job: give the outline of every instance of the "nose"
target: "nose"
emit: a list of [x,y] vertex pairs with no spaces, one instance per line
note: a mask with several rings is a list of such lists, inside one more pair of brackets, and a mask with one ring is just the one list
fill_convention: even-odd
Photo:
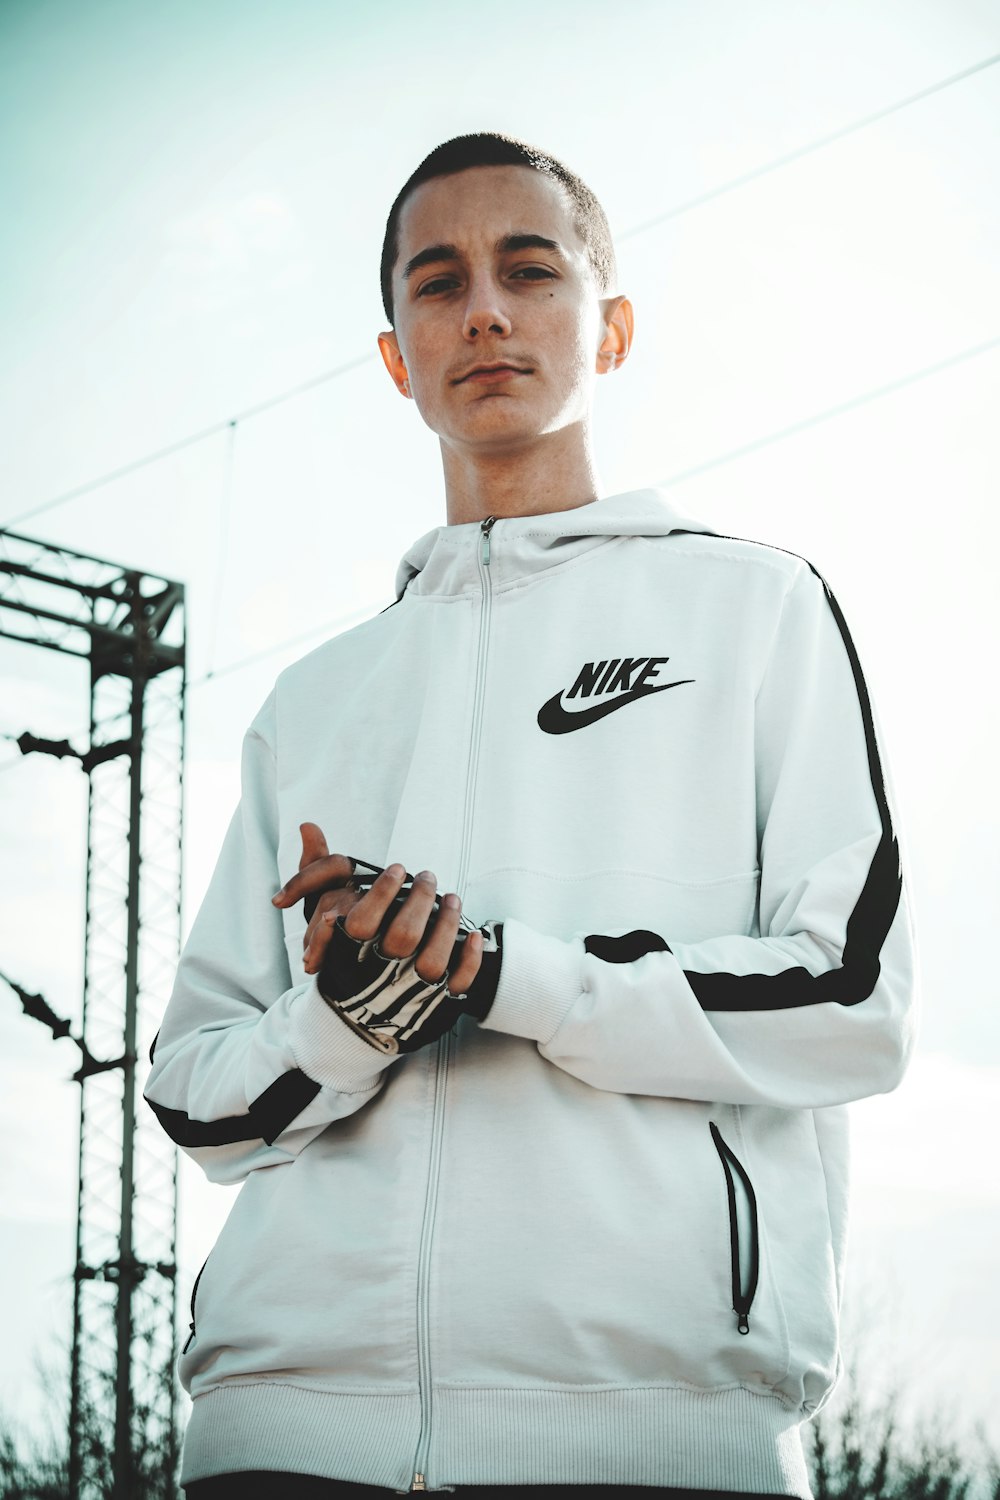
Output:
[[511,334],[511,324],[504,307],[501,290],[492,276],[483,275],[473,279],[470,285],[463,326],[463,335],[467,340],[474,341],[483,333],[494,334],[505,338]]

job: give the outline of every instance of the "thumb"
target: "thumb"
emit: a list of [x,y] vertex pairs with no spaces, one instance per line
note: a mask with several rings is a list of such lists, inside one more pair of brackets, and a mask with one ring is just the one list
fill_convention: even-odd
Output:
[[321,829],[317,824],[310,822],[303,822],[300,826],[300,832],[302,840],[302,853],[298,867],[300,871],[313,862],[330,854],[325,837]]

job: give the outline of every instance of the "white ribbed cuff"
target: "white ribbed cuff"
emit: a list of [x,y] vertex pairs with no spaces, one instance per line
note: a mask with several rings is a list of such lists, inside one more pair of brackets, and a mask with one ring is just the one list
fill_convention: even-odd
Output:
[[290,1043],[297,1064],[305,1074],[325,1087],[346,1093],[360,1093],[375,1088],[380,1074],[400,1055],[383,1052],[360,1037],[323,998],[314,975],[310,984],[295,1000],[290,1011]]
[[530,1039],[543,1044],[550,1040],[583,990],[583,943],[579,940],[566,941],[542,933],[515,919],[503,919],[503,955],[496,995],[482,1027]]

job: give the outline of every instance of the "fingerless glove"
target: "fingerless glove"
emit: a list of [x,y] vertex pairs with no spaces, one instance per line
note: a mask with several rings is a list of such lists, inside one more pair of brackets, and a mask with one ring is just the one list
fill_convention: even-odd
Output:
[[[366,939],[351,937],[341,915],[336,919],[318,976],[319,992],[348,1025],[381,1052],[408,1053],[437,1040],[466,1013],[484,1020],[495,997],[502,959],[502,922],[490,921],[480,928],[484,941],[480,969],[466,994],[452,995],[447,988],[448,975],[458,967],[468,933],[477,929],[461,914],[460,929],[444,974],[433,981],[421,977],[414,967],[420,951],[400,959],[383,954],[378,944],[407,896],[414,877],[406,873],[403,886],[386,912],[376,936]],[[357,859],[349,885],[356,889],[371,884],[382,870]],[[319,893],[313,893],[306,901],[307,920],[315,910]],[[433,912],[440,911],[440,898],[435,898]]]

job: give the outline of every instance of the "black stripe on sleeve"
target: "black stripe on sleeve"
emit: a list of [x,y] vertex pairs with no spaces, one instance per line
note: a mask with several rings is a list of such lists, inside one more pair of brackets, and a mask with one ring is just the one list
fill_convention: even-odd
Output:
[[260,1139],[270,1145],[316,1096],[322,1086],[297,1068],[282,1075],[251,1103],[247,1114],[228,1117],[213,1121],[192,1120],[184,1111],[170,1109],[146,1098],[167,1134],[181,1147],[217,1146]]
[[[875,734],[871,705],[860,662],[842,611],[825,579],[809,561],[801,558],[820,581],[850,661],[862,715],[871,783],[881,822],[881,836],[860,895],[847,924],[841,967],[816,976],[800,966],[775,975],[685,972],[685,977],[704,1010],[734,1011],[793,1008],[824,1002],[853,1005],[871,996],[880,975],[880,954],[897,911],[903,886],[898,844],[894,835]],[[747,541],[743,538],[721,537],[725,540]]]
[[584,940],[585,951],[604,961],[612,963],[631,963],[653,951],[671,951],[666,942],[660,935],[645,929],[636,929],[617,938],[602,934],[590,934]]

